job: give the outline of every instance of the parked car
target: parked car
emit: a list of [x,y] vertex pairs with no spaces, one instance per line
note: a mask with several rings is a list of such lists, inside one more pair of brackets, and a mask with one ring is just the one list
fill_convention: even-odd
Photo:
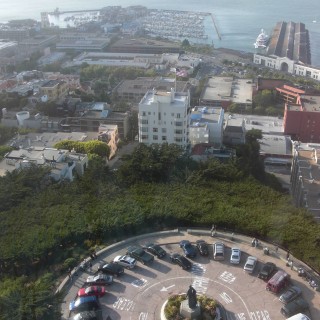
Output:
[[190,241],[186,240],[182,240],[179,245],[183,250],[186,257],[192,258],[196,257],[196,250],[195,246],[192,245]]
[[101,274],[97,274],[99,275],[88,276],[86,282],[87,285],[108,285],[112,283],[113,281],[113,277],[109,275]]
[[162,258],[166,256],[166,251],[159,245],[152,243],[147,243],[145,247],[146,250],[159,258]]
[[170,255],[170,260],[174,263],[179,265],[182,269],[186,270],[191,269],[192,265],[192,263],[186,258],[180,254],[178,253],[174,253]]
[[296,286],[292,286],[285,292],[281,295],[279,299],[282,303],[286,304],[290,302],[298,297],[302,294],[302,290],[298,287]]
[[304,314],[300,313],[297,314],[287,319],[288,320],[311,320],[309,317]]
[[103,264],[99,266],[98,271],[100,271],[100,272],[113,275],[118,276],[122,275],[124,272],[124,268],[120,265],[116,263],[112,262],[108,262],[108,263]]
[[145,251],[144,249],[138,246],[131,246],[127,249],[127,253],[126,254],[135,259],[143,264],[149,264],[154,261],[154,256]]
[[270,279],[273,274],[277,271],[277,268],[275,264],[271,262],[267,262],[261,269],[258,274],[258,277],[266,281]]
[[302,298],[300,297],[296,299],[283,306],[280,311],[284,316],[289,317],[305,311],[309,308],[308,303]]
[[213,245],[213,256],[214,260],[224,260],[224,256],[225,248],[224,243],[220,242],[215,242]]
[[241,259],[241,250],[238,248],[232,248],[231,250],[230,263],[235,264],[239,264]]
[[96,310],[94,311],[86,311],[80,312],[76,314],[72,317],[72,320],[103,320],[102,311],[103,310]]
[[98,300],[96,296],[88,296],[86,297],[79,297],[75,300],[71,301],[69,305],[69,311],[72,312],[72,311],[77,312],[88,311],[92,311],[100,309],[100,306]]
[[244,270],[249,273],[253,273],[254,270],[257,263],[257,258],[253,256],[249,256],[247,259],[247,260],[244,266]]
[[136,260],[133,258],[127,255],[123,255],[121,256],[119,255],[114,258],[113,262],[122,266],[125,268],[129,269],[133,269],[136,265]]
[[203,240],[197,240],[196,243],[196,247],[197,247],[200,254],[200,255],[204,256],[208,256],[209,255],[209,251],[208,244]]
[[100,297],[104,296],[106,292],[105,288],[102,286],[89,286],[87,287],[86,287],[79,289],[78,293],[78,297],[91,296],[95,296],[99,298]]

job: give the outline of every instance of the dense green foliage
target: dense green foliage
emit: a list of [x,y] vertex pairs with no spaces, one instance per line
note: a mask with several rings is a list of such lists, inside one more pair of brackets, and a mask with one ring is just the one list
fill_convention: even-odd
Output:
[[[72,183],[53,184],[46,179],[47,175],[44,169],[31,168],[20,173],[12,173],[0,178],[0,219],[1,223],[0,242],[0,275],[2,283],[14,282],[10,290],[0,284],[0,307],[6,306],[5,311],[0,319],[54,319],[57,301],[45,291],[53,285],[52,277],[43,290],[37,290],[37,295],[31,291],[42,278],[37,278],[46,270],[53,273],[54,279],[65,274],[68,267],[83,258],[90,246],[117,240],[136,234],[180,226],[194,226],[209,227],[213,222],[220,228],[225,228],[274,241],[288,249],[296,256],[320,269],[320,255],[318,250],[320,229],[311,216],[303,210],[293,208],[288,197],[259,182],[254,177],[256,173],[261,182],[263,173],[253,155],[240,154],[238,158],[226,163],[211,161],[207,163],[195,163],[176,146],[165,144],[161,146],[151,146],[139,145],[132,155],[122,158],[123,164],[118,171],[109,171],[101,162],[92,160],[85,174]],[[251,142],[245,146],[248,152],[256,153],[256,140],[259,132],[251,132]],[[257,166],[252,168],[243,166],[250,161]],[[12,305],[5,306],[9,300],[13,300]]]
[[78,153],[90,154],[94,154],[100,157],[109,157],[110,153],[110,147],[104,142],[96,140],[92,140],[87,142],[81,142],[69,140],[64,140],[55,144],[53,147],[57,149],[74,150]]

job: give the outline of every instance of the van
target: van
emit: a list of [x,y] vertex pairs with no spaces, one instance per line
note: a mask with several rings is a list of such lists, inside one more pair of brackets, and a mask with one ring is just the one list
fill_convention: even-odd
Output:
[[221,242],[217,242],[213,244],[213,256],[214,260],[224,260],[224,244]]
[[309,317],[301,313],[297,314],[289,318],[286,319],[288,320],[311,320]]
[[290,283],[290,275],[285,272],[286,271],[279,270],[269,279],[266,286],[266,290],[270,291],[277,294],[278,293]]

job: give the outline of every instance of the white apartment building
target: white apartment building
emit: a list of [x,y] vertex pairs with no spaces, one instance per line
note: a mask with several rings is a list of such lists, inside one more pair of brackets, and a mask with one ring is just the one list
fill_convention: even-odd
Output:
[[172,88],[170,92],[155,90],[148,91],[142,99],[139,105],[139,142],[149,145],[154,143],[159,144],[161,143],[176,144],[182,147],[186,147],[188,143],[188,109],[190,105],[190,96],[189,92],[185,93],[178,93]]
[[198,106],[193,109],[190,116],[189,139],[191,146],[202,143],[209,143],[213,145],[217,148],[219,148],[222,146],[223,134],[224,111],[222,108],[216,107]]

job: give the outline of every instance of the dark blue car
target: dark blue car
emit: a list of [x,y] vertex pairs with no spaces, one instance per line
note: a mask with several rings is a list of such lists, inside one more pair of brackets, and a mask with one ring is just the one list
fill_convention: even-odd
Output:
[[92,311],[99,310],[100,308],[100,306],[98,300],[96,296],[88,296],[86,297],[80,297],[75,300],[70,302],[69,306],[69,310],[72,311],[78,312],[87,311]]
[[183,240],[180,242],[180,246],[183,250],[186,257],[192,258],[196,257],[197,254],[196,247],[190,243],[191,242],[187,240]]

